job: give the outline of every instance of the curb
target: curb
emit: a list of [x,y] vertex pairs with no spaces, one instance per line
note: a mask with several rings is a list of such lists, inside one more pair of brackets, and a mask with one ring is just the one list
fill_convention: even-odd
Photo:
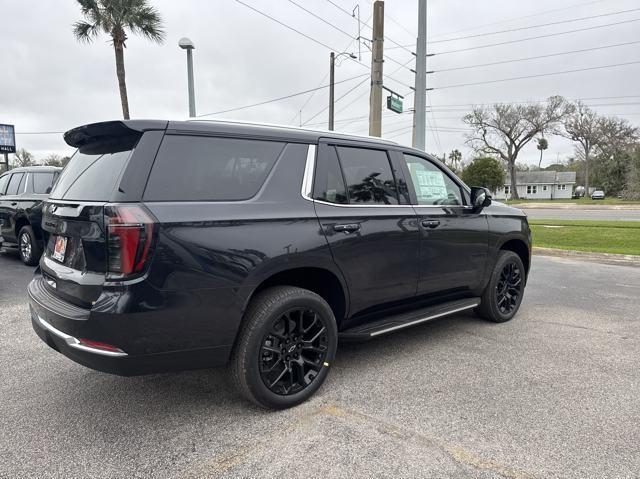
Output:
[[532,247],[532,253],[537,255],[569,258],[579,260],[616,265],[622,265],[636,267],[640,267],[640,256],[619,254],[587,252],[538,247]]

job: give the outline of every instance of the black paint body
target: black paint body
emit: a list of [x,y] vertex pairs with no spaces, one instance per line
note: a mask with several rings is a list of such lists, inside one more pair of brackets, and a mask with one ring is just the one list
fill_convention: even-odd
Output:
[[58,167],[36,166],[34,167],[23,167],[13,169],[3,175],[23,174],[25,178],[23,185],[16,194],[4,195],[4,191],[0,191],[0,245],[4,242],[14,244],[18,242],[18,233],[23,226],[31,226],[37,239],[44,246],[46,239],[41,226],[43,201],[47,199],[48,194],[42,194],[34,193],[33,182],[30,176],[35,173],[57,173],[63,169]]
[[[414,207],[415,195],[410,186],[407,204],[391,207],[337,206],[304,198],[302,188],[309,144],[318,148],[316,166],[322,159],[322,142],[386,149],[399,182],[409,175],[399,160],[402,150],[425,157],[425,154],[390,142],[322,132],[229,123],[131,121],[106,123],[138,132],[141,137],[110,200],[114,203],[141,203],[157,220],[157,234],[149,267],[141,278],[123,282],[105,281],[104,204],[50,200],[45,208],[44,227],[50,234],[70,236],[76,263],[64,266],[51,259],[52,239],[29,290],[34,330],[51,346],[84,365],[120,375],[221,365],[229,359],[247,305],[256,292],[273,284],[316,285],[320,294],[331,303],[341,330],[394,311],[455,298],[478,296],[485,286],[500,247],[518,250],[529,269],[530,231],[523,212],[497,203],[478,211],[468,206]],[[163,136],[176,134],[279,140],[287,144],[255,197],[238,202],[145,202],[144,188]],[[65,334],[115,345],[129,354],[123,358],[111,358],[75,350],[40,326],[37,315]],[[104,127],[99,124],[73,130],[65,135],[69,144],[82,144],[82,135],[90,136]],[[358,223],[360,229],[354,233],[335,232],[333,225]],[[431,230],[420,225],[423,219],[439,218],[440,226]],[[47,278],[56,282],[55,290],[48,286]],[[468,204],[468,188],[456,179],[464,189]]]

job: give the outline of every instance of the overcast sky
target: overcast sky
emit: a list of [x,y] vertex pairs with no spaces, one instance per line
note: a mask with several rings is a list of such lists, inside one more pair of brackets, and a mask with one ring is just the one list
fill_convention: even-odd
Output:
[[[459,119],[473,104],[536,100],[559,94],[571,99],[584,99],[601,113],[621,116],[636,124],[640,122],[640,63],[630,65],[487,84],[460,86],[456,85],[640,61],[640,15],[640,0],[483,0],[428,0],[428,51],[437,54],[429,58],[428,69],[437,71],[428,78],[431,109],[426,150],[440,155],[458,147],[467,160],[471,154],[464,142],[464,126]],[[197,114],[204,114],[241,107],[326,85],[330,49],[357,53],[358,21],[326,0],[294,0],[326,23],[287,0],[242,0],[320,42],[316,43],[233,0],[152,0],[163,18],[167,35],[162,46],[131,36],[124,54],[132,118],[185,119],[188,112],[185,53],[176,46],[180,37],[189,36],[197,46],[194,55]],[[2,0],[0,95],[0,123],[16,124],[18,147],[24,147],[40,158],[51,152],[69,154],[73,151],[65,144],[60,133],[32,134],[39,132],[59,132],[90,122],[121,118],[113,49],[104,35],[89,45],[76,42],[70,26],[82,16],[75,0]],[[412,108],[413,58],[417,28],[417,0],[386,0],[385,5],[385,86],[405,96],[405,110]],[[326,128],[328,93],[326,89],[259,106],[205,117],[211,119],[228,118]],[[369,81],[364,76],[336,85],[336,112],[336,130],[367,135]],[[411,114],[396,114],[384,109],[383,114],[383,136],[405,144],[411,144]],[[336,82],[369,72],[370,54],[363,43],[361,63],[344,59],[336,69]],[[571,142],[551,136],[543,165],[572,155]],[[634,44],[525,61],[446,71],[441,70],[627,43]],[[578,29],[582,31],[497,46],[470,48]],[[361,22],[371,24],[372,2],[359,0]],[[537,164],[539,154],[532,143],[519,160]],[[336,4],[351,12],[355,2],[334,0]],[[479,35],[550,23],[557,24],[495,34]],[[362,24],[362,37],[371,37],[370,29]],[[583,29],[615,23],[601,28]]]

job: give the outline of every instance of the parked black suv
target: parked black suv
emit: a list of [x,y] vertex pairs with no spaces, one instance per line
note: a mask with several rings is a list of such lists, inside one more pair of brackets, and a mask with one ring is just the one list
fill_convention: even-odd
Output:
[[25,264],[32,266],[38,264],[45,242],[45,238],[40,225],[42,216],[42,203],[48,196],[62,168],[43,166],[15,168],[0,176],[0,248],[4,242],[18,245],[20,257]]
[[53,348],[87,367],[123,375],[230,364],[240,393],[262,406],[281,408],[301,403],[321,386],[334,359],[338,340],[364,340],[453,313],[473,309],[484,318],[501,323],[512,318],[520,306],[530,265],[530,230],[523,212],[492,201],[485,188],[468,188],[438,161],[418,151],[384,140],[305,130],[227,122],[116,121],[86,125],[65,133],[65,141],[79,150],[62,173],[45,207],[43,226],[51,234],[37,274],[28,287],[34,331]]

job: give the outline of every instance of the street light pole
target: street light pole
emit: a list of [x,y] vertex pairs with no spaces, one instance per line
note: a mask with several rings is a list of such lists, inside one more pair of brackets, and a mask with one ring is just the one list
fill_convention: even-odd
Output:
[[334,104],[335,70],[335,60],[343,55],[349,56],[352,60],[358,58],[352,53],[342,52],[337,55],[333,52],[330,53],[329,96],[329,108],[328,129],[333,132],[334,128]]
[[193,67],[193,59],[192,52],[195,48],[194,44],[190,39],[186,38],[181,38],[179,41],[179,47],[187,51],[187,64],[188,86],[189,110],[189,117],[196,117],[195,98],[194,82]]
[[331,51],[330,56],[330,72],[329,103],[329,114],[328,127],[329,131],[334,131],[334,91],[335,79],[334,75],[335,67],[335,53]]

